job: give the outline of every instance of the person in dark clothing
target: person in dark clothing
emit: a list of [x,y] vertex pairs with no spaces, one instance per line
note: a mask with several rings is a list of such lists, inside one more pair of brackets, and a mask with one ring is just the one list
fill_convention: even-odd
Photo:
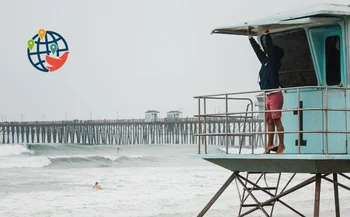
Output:
[[[258,58],[262,65],[259,74],[259,84],[261,90],[266,90],[265,110],[281,110],[283,106],[283,96],[281,90],[273,90],[280,88],[279,75],[279,71],[282,65],[281,61],[284,56],[284,50],[281,48],[273,44],[272,39],[269,33],[269,29],[266,25],[264,27],[265,34],[261,37],[263,37],[261,42],[263,49],[262,51],[259,45],[252,36],[251,27],[248,28],[248,34],[249,40]],[[284,129],[281,121],[282,111],[275,112],[265,112],[265,119],[267,123],[269,132],[274,132],[277,127],[277,131],[282,133],[278,133],[279,141],[279,145],[276,152],[278,154],[282,154],[285,149],[284,142],[284,134],[283,134]],[[271,150],[276,150],[273,143],[274,135],[273,133],[268,133],[268,143],[265,149],[265,153],[270,153]]]

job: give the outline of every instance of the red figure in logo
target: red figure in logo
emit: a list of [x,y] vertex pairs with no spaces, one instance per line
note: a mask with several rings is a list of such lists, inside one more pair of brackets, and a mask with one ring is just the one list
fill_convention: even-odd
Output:
[[47,66],[47,68],[48,68],[50,72],[52,72],[62,67],[66,61],[68,56],[69,52],[65,52],[63,55],[58,58],[52,57],[48,55],[46,55],[46,62],[51,66]]

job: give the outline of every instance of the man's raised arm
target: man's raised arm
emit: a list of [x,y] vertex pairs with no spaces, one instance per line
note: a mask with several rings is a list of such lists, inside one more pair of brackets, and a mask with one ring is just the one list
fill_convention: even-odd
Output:
[[273,51],[274,51],[273,46],[273,44],[271,36],[269,33],[269,29],[268,26],[264,26],[265,35],[266,41],[266,48],[265,48],[268,55],[271,60],[274,58],[275,58]]
[[263,64],[263,62],[264,62],[266,58],[265,54],[261,49],[259,45],[256,41],[252,36],[252,35],[251,31],[252,27],[248,27],[248,34],[249,40],[253,49],[255,52],[260,62]]

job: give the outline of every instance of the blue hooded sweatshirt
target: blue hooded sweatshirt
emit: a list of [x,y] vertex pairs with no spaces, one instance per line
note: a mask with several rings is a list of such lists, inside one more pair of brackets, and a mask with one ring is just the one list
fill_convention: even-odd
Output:
[[[272,39],[269,33],[268,33],[262,37],[262,46],[264,50],[263,52],[260,47],[253,37],[249,39],[252,46],[258,58],[262,65],[259,74],[259,80],[260,78],[259,84],[261,90],[270,89],[275,89],[280,87],[279,76],[279,71],[282,65],[281,61],[284,56],[284,50],[277,46],[272,44]],[[267,55],[264,54],[267,53]]]

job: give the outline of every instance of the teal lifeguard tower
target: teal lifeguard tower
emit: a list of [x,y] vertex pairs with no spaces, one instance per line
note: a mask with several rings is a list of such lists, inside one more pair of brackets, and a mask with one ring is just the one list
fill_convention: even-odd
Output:
[[[274,204],[278,202],[288,208],[297,216],[305,216],[282,200],[283,197],[310,184],[315,183],[314,217],[318,217],[320,213],[320,205],[321,179],[331,183],[334,187],[335,216],[340,216],[338,186],[349,191],[350,188],[338,181],[338,176],[350,180],[346,173],[350,172],[350,148],[348,144],[350,124],[350,95],[349,91],[350,83],[350,5],[318,4],[288,12],[281,13],[267,18],[232,26],[213,29],[212,34],[221,34],[246,36],[248,27],[253,27],[254,37],[262,34],[262,27],[266,25],[270,26],[270,34],[275,44],[283,48],[285,52],[280,73],[281,90],[284,97],[284,102],[282,120],[284,127],[284,142],[286,149],[282,155],[255,153],[254,142],[258,134],[266,136],[269,132],[257,132],[253,126],[254,119],[259,118],[259,114],[266,112],[262,109],[254,110],[252,106],[245,111],[231,111],[233,101],[247,101],[249,105],[252,100],[245,96],[253,94],[261,96],[265,99],[267,91],[256,91],[198,96],[194,97],[198,100],[198,141],[198,156],[210,162],[232,171],[232,175],[198,215],[203,216],[234,179],[243,189],[243,195],[239,194],[241,203],[237,216],[246,216],[260,209],[264,216],[272,216]],[[229,136],[250,136],[252,143],[251,153],[247,154],[229,153]],[[226,138],[226,153],[220,154],[208,154],[207,138],[211,136],[220,136]],[[226,120],[225,133],[208,133],[206,121],[209,117],[217,117]],[[253,124],[244,132],[231,132],[229,124],[230,118],[238,115],[244,115],[247,124]],[[225,104],[225,112],[212,114],[206,112],[208,101],[220,101]],[[277,182],[275,186],[262,186],[258,181],[268,173],[277,175]],[[287,186],[297,173],[310,174],[310,178],[292,187]],[[282,173],[292,174],[290,181],[278,192]],[[259,201],[254,195],[257,190],[270,197],[263,201]],[[256,182],[251,181],[253,174],[260,176]],[[247,197],[251,197],[255,203],[246,203]]]

